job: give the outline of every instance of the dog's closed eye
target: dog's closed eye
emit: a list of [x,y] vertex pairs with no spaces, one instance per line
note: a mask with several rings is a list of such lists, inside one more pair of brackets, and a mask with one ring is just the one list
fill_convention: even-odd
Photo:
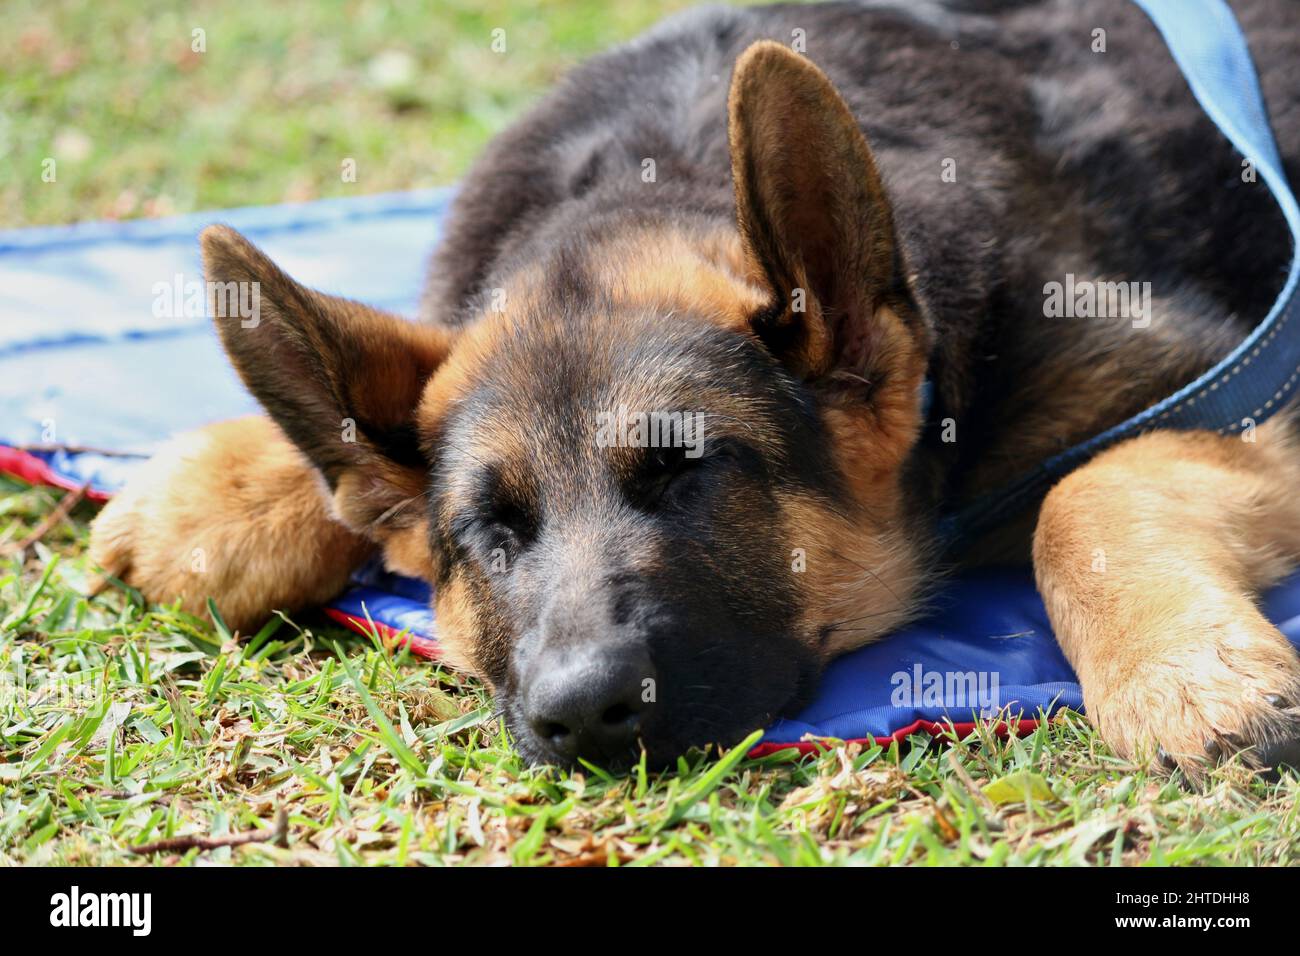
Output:
[[630,488],[633,498],[644,507],[651,508],[658,506],[671,491],[673,495],[681,495],[687,490],[691,480],[697,477],[705,461],[703,457],[691,455],[685,447],[648,448]]
[[707,488],[707,483],[721,477],[729,466],[747,459],[748,449],[739,443],[728,440],[716,440],[709,443],[707,453],[701,444],[689,445],[682,444],[647,449],[628,488],[629,496],[641,507],[650,509],[686,503],[694,496]]
[[521,504],[509,498],[504,498],[489,503],[483,511],[481,518],[482,525],[509,533],[520,545],[529,541],[536,535],[536,521],[531,511]]
[[462,540],[478,539],[492,547],[507,545],[518,548],[526,546],[537,536],[538,522],[535,508],[506,486],[500,474],[493,470],[483,476],[478,494],[474,495],[472,504],[451,520],[450,529],[455,537]]

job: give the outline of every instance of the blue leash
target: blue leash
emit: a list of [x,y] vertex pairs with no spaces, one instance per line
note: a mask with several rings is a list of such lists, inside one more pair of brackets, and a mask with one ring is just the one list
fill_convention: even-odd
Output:
[[1267,116],[1257,76],[1243,34],[1225,0],[1132,0],[1154,21],[1202,108],[1237,149],[1249,160],[1281,208],[1293,238],[1293,257],[1286,284],[1265,319],[1222,361],[1174,394],[1129,419],[1049,459],[1008,486],[980,498],[940,522],[940,533],[950,546],[966,541],[1010,518],[1058,480],[1106,448],[1151,429],[1202,429],[1230,434],[1265,421],[1286,404],[1300,380],[1300,328],[1292,322],[1300,308],[1300,208],[1288,184]]

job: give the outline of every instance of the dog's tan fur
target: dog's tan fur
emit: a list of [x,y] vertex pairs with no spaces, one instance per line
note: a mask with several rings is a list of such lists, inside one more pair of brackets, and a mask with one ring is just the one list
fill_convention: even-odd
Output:
[[1124,756],[1150,759],[1159,749],[1192,772],[1216,753],[1233,751],[1232,740],[1271,740],[1283,733],[1283,712],[1276,704],[1300,701],[1300,659],[1282,634],[1263,617],[1256,603],[1259,592],[1294,568],[1300,557],[1300,452],[1285,425],[1260,426],[1253,442],[1205,433],[1156,432],[1124,443],[1068,476],[1050,493],[1041,511],[1034,541],[1034,569],[1059,641],[1081,680],[1087,712],[1108,743]]
[[808,570],[803,584],[808,629],[823,636],[822,651],[829,659],[903,625],[920,607],[924,561],[904,535],[908,516],[902,511],[900,444],[882,439],[891,433],[872,420],[876,415],[897,416],[902,434],[919,427],[919,414],[913,405],[908,409],[877,409],[868,417],[858,409],[829,408],[824,416],[839,471],[846,477],[858,512],[843,514],[819,502],[793,499],[782,504],[791,540],[807,554]]
[[227,625],[248,635],[263,623],[271,609],[292,611],[323,603],[344,588],[349,575],[374,547],[333,518],[318,474],[270,420],[256,416],[218,423],[177,437],[164,446],[103,509],[93,524],[90,557],[110,574],[133,584],[151,601],[180,600],[183,610],[205,616],[207,599],[212,596]]
[[770,295],[753,263],[747,259],[735,231],[694,234],[660,228],[630,231],[600,249],[601,262],[598,269],[602,286],[618,304],[662,311],[678,311],[684,316],[699,315],[728,328],[744,328],[752,315],[766,304]]

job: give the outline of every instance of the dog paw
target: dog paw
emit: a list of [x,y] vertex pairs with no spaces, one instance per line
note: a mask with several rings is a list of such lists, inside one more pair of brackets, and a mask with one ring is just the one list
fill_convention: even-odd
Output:
[[292,611],[326,601],[343,589],[351,571],[368,555],[370,546],[332,518],[317,475],[268,419],[248,418],[220,423],[175,437],[160,449],[105,506],[91,526],[90,557],[107,573],[138,589],[150,603],[179,601],[183,610],[202,616],[211,597],[229,628],[247,633],[259,627],[273,610]]
[[1287,766],[1300,773],[1300,659],[1280,632],[1255,612],[1239,621],[1184,620],[1156,638],[1138,638],[1112,660],[1094,669],[1093,680],[1084,682],[1085,709],[1107,743],[1124,758],[1150,762],[1163,771],[1181,770],[1191,780],[1200,780],[1209,768],[1236,755],[1253,768],[1273,772]]

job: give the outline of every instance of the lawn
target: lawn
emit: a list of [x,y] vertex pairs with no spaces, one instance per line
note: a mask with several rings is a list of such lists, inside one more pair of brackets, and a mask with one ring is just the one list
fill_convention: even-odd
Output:
[[[1201,792],[1149,774],[1111,756],[1079,715],[1065,714],[1017,740],[980,732],[952,745],[832,746],[820,757],[746,759],[745,749],[689,755],[673,773],[611,777],[592,767],[577,774],[525,767],[514,754],[486,695],[475,681],[387,650],[315,616],[273,620],[256,635],[230,635],[221,624],[142,603],[122,587],[86,600],[88,503],[51,522],[62,493],[0,477],[0,863],[125,864],[210,861],[246,864],[703,864],[952,863],[987,864],[1300,863],[1296,780],[1267,784],[1235,765],[1220,768]],[[160,215],[215,207],[411,188],[454,181],[483,142],[574,60],[636,31],[682,3],[456,0],[421,9],[368,2],[245,5],[16,1],[8,4],[0,45],[0,215],[7,226]],[[340,163],[356,160],[357,182],[342,181]],[[494,30],[505,30],[506,53],[491,51]],[[47,158],[57,161],[56,182],[40,176]],[[194,29],[203,29],[205,52],[193,51]]]

